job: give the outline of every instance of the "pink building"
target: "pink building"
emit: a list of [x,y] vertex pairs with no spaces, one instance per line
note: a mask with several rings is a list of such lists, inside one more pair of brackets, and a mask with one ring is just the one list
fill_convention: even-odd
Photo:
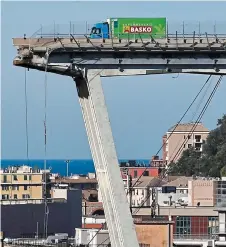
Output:
[[188,183],[188,201],[190,202],[190,206],[197,206],[199,203],[199,206],[214,206],[216,203],[216,190],[218,181],[213,179],[211,180],[204,178],[203,179],[200,178],[198,179],[189,180]]

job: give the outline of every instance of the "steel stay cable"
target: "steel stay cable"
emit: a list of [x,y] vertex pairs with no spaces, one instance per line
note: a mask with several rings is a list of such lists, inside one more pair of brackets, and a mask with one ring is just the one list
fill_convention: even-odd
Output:
[[[203,85],[202,87],[191,103],[185,112],[182,116],[181,118],[178,122],[169,136],[166,140],[167,141],[175,130],[180,123],[183,119],[196,100],[206,85],[212,76],[211,74]],[[156,155],[158,155],[158,154],[161,150],[163,148],[164,144],[163,144],[158,151]]]
[[188,135],[185,139],[183,143],[182,143],[180,148],[177,152],[173,159],[174,162],[175,158],[177,158],[181,151],[184,144],[189,140],[188,137],[189,136],[193,133],[196,127],[204,114],[208,107],[210,102],[212,99],[221,81],[223,77],[224,76],[220,76],[220,77],[217,82],[207,101],[202,110],[198,118],[192,128],[192,129]]
[[[218,81],[213,90],[206,103],[204,107],[203,106],[204,111],[204,113],[202,109],[202,111],[198,118],[199,119],[201,114],[202,114],[201,119],[204,114],[209,105],[209,104],[213,97],[223,77],[224,76],[221,76]],[[138,207],[138,208],[134,214],[137,214],[147,200],[150,198],[151,194],[150,192],[150,195],[147,196],[146,199],[141,206]]]
[[47,238],[48,232],[48,218],[49,210],[47,200],[47,194],[46,196],[47,191],[47,187],[46,166],[47,145],[47,128],[46,124],[47,120],[47,73],[49,58],[50,55],[53,50],[48,49],[46,53],[47,58],[46,59],[45,71],[44,86],[44,125],[44,164],[44,202],[45,206],[44,223],[44,234],[45,238]]
[[[211,74],[207,79],[206,81],[201,88],[198,93],[193,100],[187,109],[178,122],[169,136],[166,140],[167,141],[174,132],[177,127],[183,119],[196,100],[208,82],[212,76]],[[134,184],[131,188],[132,190],[135,186],[139,181],[148,167],[147,166],[141,175],[140,175]],[[158,154],[161,150],[164,145],[162,145],[160,149],[158,151],[156,155],[158,155]],[[97,247],[101,245],[103,243],[109,239],[109,236],[107,239],[102,242],[102,243],[97,246]],[[148,196],[144,202],[143,201],[142,207],[144,203],[148,200],[150,196],[149,197]],[[100,228],[98,232],[97,232],[95,236],[100,232],[101,228]],[[128,191],[127,194],[125,195],[128,195]],[[139,210],[135,213],[136,214]]]
[[[194,112],[190,122],[192,122],[194,118],[195,117],[198,110],[199,110],[200,106],[201,105],[206,94],[211,84],[211,82],[210,82],[207,87],[199,103],[198,102],[198,106],[197,106],[195,111]],[[176,146],[172,153],[173,155],[175,151],[176,151],[180,144],[180,141],[179,141]],[[211,78],[209,77],[207,81],[206,82],[208,82],[208,80]],[[171,158],[170,156],[169,161]],[[206,83],[204,84],[205,86],[206,84]]]
[[27,78],[26,67],[25,69],[25,110],[26,126],[26,152],[28,163],[29,161],[29,144],[28,140],[29,142],[28,137],[28,108],[27,104],[28,106],[27,95]]
[[[29,143],[28,126],[28,107],[27,90],[27,76],[26,67],[25,70],[25,82],[24,86],[25,94],[25,120],[26,136],[26,154],[27,158],[28,166],[30,165],[29,154]],[[29,178],[29,188],[31,198],[32,196],[32,187],[30,186],[31,182],[30,177]]]
[[[210,79],[212,75],[210,75],[202,87],[199,91],[198,93],[189,106],[178,122],[175,126],[173,130],[170,134],[168,138],[167,137],[166,142],[171,136],[174,132],[177,127],[181,122],[185,116],[196,100],[206,85]],[[133,189],[137,183],[138,183],[140,179],[148,168],[147,166],[142,173],[138,178],[134,184],[131,189]],[[160,147],[160,148],[156,154],[157,156],[158,154],[161,150],[163,148],[164,144]]]
[[45,238],[47,238],[48,232],[48,219],[49,209],[46,195],[47,189],[47,184],[46,169],[46,165],[47,145],[47,128],[46,124],[47,120],[47,80],[48,64],[50,55],[56,48],[52,48],[54,49],[49,48],[46,52],[46,61],[45,68],[44,87],[44,127],[44,167],[44,203],[45,207],[44,218],[44,233]]

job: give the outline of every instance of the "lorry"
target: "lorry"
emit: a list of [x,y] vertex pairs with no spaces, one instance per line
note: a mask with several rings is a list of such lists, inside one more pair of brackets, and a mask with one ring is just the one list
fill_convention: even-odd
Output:
[[97,23],[91,28],[90,39],[109,39],[113,38],[120,39],[146,39],[151,37],[156,38],[166,38],[166,18],[111,18],[104,22]]

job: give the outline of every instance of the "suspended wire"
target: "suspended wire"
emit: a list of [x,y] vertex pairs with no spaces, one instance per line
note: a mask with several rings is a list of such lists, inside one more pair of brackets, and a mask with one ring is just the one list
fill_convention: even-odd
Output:
[[26,67],[25,69],[25,89],[24,87],[25,93],[25,115],[26,121],[25,119],[26,129],[26,155],[28,163],[28,166],[30,162],[29,161],[29,146],[28,131],[28,107],[27,92],[27,78]]
[[44,103],[44,204],[45,208],[44,221],[44,235],[46,239],[48,235],[48,218],[49,210],[47,200],[47,176],[46,172],[47,168],[46,164],[47,146],[47,125],[46,127],[47,121],[47,70],[49,57],[50,53],[48,51],[47,54],[45,69],[44,88],[44,98],[45,96]]
[[[30,166],[29,151],[29,143],[28,126],[28,105],[27,88],[27,71],[25,67],[25,75],[24,73],[25,77],[24,89],[25,101],[25,121],[26,137],[26,154],[27,162],[28,166]],[[29,182],[29,186],[30,196],[32,199],[32,190],[30,176],[28,180]]]
[[198,118],[194,124],[190,132],[181,145],[180,149],[177,152],[172,161],[173,162],[180,154],[183,148],[184,144],[186,144],[189,139],[190,134],[191,136],[194,131],[196,127],[202,118],[208,107],[218,87],[223,77],[224,76],[220,76],[220,77],[217,82],[207,101],[202,110],[201,113],[200,113]]
[[[166,142],[169,139],[174,132],[177,127],[181,122],[194,103],[206,85],[210,79],[211,77],[211,75],[210,75],[198,93],[189,106],[178,122],[175,126],[173,130],[169,136],[167,137]],[[130,189],[130,190],[134,188],[137,184],[145,172],[148,168],[147,166],[142,173],[137,179]],[[164,145],[164,143],[159,149],[156,154],[156,157],[162,149]],[[102,228],[100,228],[94,236],[94,237],[99,233]],[[149,199],[147,197],[147,199],[142,205],[143,207],[144,203]],[[129,191],[127,191],[126,195],[128,195]],[[103,243],[109,239],[110,238],[106,239]],[[89,244],[92,240],[88,243]],[[100,245],[96,246],[98,247]]]
[[196,115],[201,105],[202,104],[205,97],[211,85],[211,81],[207,86],[206,90],[204,91],[203,95],[198,104],[192,116],[192,118],[191,122],[192,122]]
[[[200,114],[196,121],[198,123],[204,114],[208,107],[218,87],[223,77],[224,76],[220,76],[220,77],[214,88],[209,97]],[[137,214],[139,211],[143,206],[146,201],[150,198],[151,194],[151,192],[146,198],[145,200],[138,208],[134,213],[135,214]]]
[[[203,95],[197,106],[195,111],[194,112],[190,122],[193,122],[193,120],[197,113],[202,103],[211,84],[211,81],[207,86],[206,90],[205,90]],[[197,96],[199,96],[199,95],[206,85],[207,84],[211,77],[211,75],[210,75],[202,87]],[[172,155],[169,159],[170,162],[171,158],[176,150],[177,150],[178,146],[179,146],[182,139],[179,141],[178,142],[172,153]],[[173,134],[172,132],[169,137]],[[190,107],[192,105],[191,103]]]
[[[180,124],[183,119],[194,103],[206,85],[210,79],[211,77],[211,75],[210,75],[202,87],[189,106],[182,116],[178,122],[174,127],[172,131],[168,137],[166,138],[165,142],[167,142],[176,129],[179,124]],[[138,178],[137,180],[132,187],[133,189],[137,183],[138,183],[140,179],[148,168],[147,166],[144,171],[142,173]],[[157,150],[156,157],[162,149],[165,144],[166,143],[162,144],[158,151]]]
[[[169,139],[174,132],[177,127],[181,122],[194,103],[206,85],[209,81],[212,76],[213,75],[210,75],[205,82],[202,87],[189,106],[176,125],[170,134],[167,138],[166,141]],[[133,189],[137,184],[145,172],[148,168],[147,166],[142,173],[137,179],[133,185],[130,189]],[[158,151],[157,150],[156,157],[162,149],[165,144],[162,144]],[[150,195],[146,197],[146,199],[142,204],[140,207],[142,207],[147,200],[149,199],[151,194]],[[109,237],[100,244],[96,247],[100,246],[109,239]],[[102,228],[100,228],[97,232],[94,237],[99,233]],[[135,211],[135,214],[140,210],[138,209],[136,213]],[[129,192],[128,191],[126,195],[128,195]],[[133,214],[134,216],[134,213]]]

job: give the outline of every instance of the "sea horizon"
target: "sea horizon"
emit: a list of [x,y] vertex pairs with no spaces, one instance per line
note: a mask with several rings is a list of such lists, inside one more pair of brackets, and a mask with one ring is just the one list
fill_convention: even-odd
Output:
[[[46,159],[46,168],[51,170],[52,173],[58,173],[62,176],[66,176],[67,172],[67,166],[65,161],[68,160],[70,161],[69,166],[68,173],[69,175],[78,174],[82,174],[84,175],[90,173],[95,173],[95,171],[94,164],[92,159]],[[27,165],[36,168],[44,169],[44,165],[45,159],[1,159],[1,168],[6,168],[10,166],[16,166]],[[147,166],[150,164],[150,159],[119,159],[119,163],[122,162],[126,162],[130,160],[134,160],[139,164],[143,164]]]

